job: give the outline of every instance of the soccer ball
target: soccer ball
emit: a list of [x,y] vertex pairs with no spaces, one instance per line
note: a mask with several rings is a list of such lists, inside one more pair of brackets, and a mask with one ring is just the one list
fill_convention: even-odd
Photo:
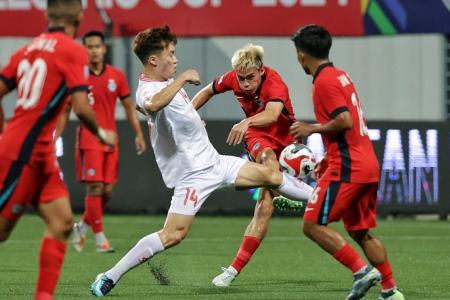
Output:
[[315,160],[313,152],[309,149],[306,145],[297,143],[293,143],[284,148],[279,157],[279,162],[283,170],[289,174],[298,178],[303,179],[310,175],[314,169],[315,164]]

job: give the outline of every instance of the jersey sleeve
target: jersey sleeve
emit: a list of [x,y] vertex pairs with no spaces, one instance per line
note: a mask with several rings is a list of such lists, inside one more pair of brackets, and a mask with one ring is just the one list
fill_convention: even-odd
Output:
[[124,74],[122,71],[118,70],[117,72],[118,76],[119,86],[118,94],[120,99],[123,100],[128,97],[130,96],[130,89],[128,83]]
[[88,61],[87,52],[85,48],[81,47],[74,47],[70,50],[69,50],[65,61],[61,62],[61,66],[62,72],[64,76],[66,84],[69,90],[68,93],[73,93],[79,91],[84,91],[88,92],[89,88],[89,85],[87,80],[89,75]]
[[138,89],[137,93],[136,94],[136,105],[145,110],[145,102],[149,100],[150,101],[153,96],[159,92],[159,91],[154,88],[153,89],[151,85],[146,85],[145,87]]
[[16,78],[17,74],[17,70],[19,62],[20,51],[18,51],[12,56],[11,57],[9,63],[1,70],[0,75],[0,80],[2,80],[10,91],[15,89],[17,85]]
[[220,94],[232,89],[233,85],[233,81],[236,80],[235,76],[235,72],[231,71],[229,72],[224,74],[218,77],[213,81],[212,86],[214,94]]
[[345,95],[342,89],[338,80],[334,81],[322,81],[317,84],[315,88],[321,101],[321,104],[326,113],[333,119],[334,118],[341,113],[349,110]]

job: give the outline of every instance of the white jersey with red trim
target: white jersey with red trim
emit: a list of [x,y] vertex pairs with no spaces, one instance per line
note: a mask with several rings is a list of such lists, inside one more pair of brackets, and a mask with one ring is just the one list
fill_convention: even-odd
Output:
[[[180,89],[171,102],[161,110],[155,113],[147,115],[147,121],[149,126],[151,142],[157,163],[167,187],[172,188],[187,174],[210,167],[216,164],[219,158],[219,154],[213,146],[210,141],[203,123],[199,115],[193,106],[190,99],[184,89]],[[144,108],[145,101],[151,101],[152,97],[173,82],[173,78],[165,82],[154,81],[141,75],[136,93],[136,103],[140,108]]]

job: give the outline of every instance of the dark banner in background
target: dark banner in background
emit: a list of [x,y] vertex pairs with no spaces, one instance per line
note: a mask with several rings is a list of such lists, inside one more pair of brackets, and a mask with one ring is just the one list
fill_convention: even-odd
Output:
[[[431,213],[446,216],[450,211],[449,157],[450,129],[445,123],[429,122],[370,122],[370,135],[380,162],[381,174],[379,193],[379,211],[380,215],[415,214]],[[120,141],[119,181],[113,199],[107,208],[109,212],[120,213],[166,213],[173,192],[165,187],[158,169],[151,149],[141,156],[136,156],[134,148],[134,137],[130,127],[125,121],[118,121]],[[220,190],[213,193],[202,208],[200,213],[215,214],[253,214],[255,194],[251,191]],[[81,211],[84,201],[84,187],[75,181],[74,150],[75,122],[71,122],[64,134],[64,154],[60,159],[65,175],[65,180],[71,192],[73,206],[76,211]],[[207,127],[210,139],[220,153],[240,156],[244,153],[242,146],[230,147],[224,142],[233,123],[229,121],[209,121]],[[323,154],[323,146],[318,135],[309,137],[307,142],[318,158]]]

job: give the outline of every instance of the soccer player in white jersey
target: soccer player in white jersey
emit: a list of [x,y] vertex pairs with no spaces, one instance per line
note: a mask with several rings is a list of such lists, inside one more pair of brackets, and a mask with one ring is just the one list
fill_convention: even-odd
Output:
[[92,294],[99,297],[106,296],[126,272],[146,261],[156,254],[180,243],[186,236],[193,222],[195,215],[209,195],[216,189],[233,185],[239,188],[262,186],[274,189],[292,199],[301,200],[308,199],[313,189],[306,184],[288,175],[260,164],[253,163],[238,157],[219,155],[210,142],[205,128],[201,119],[183,88],[185,84],[200,84],[199,74],[194,70],[187,70],[175,78],[177,63],[175,52],[177,40],[175,35],[171,33],[169,27],[147,29],[138,33],[134,41],[134,51],[143,64],[144,70],[139,79],[139,85],[135,95],[138,108],[146,114],[151,134],[151,142],[157,163],[167,187],[175,189],[163,229],[143,237],[112,269],[98,275],[91,287]]

